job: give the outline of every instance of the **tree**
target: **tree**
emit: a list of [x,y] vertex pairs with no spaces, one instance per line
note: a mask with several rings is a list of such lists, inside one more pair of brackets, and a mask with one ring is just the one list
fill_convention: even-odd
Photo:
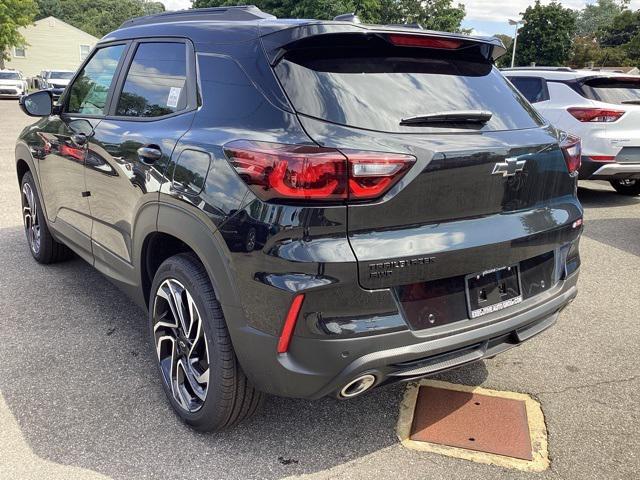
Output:
[[120,26],[126,20],[132,17],[140,16],[163,12],[165,6],[160,2],[145,0],[36,0],[39,11],[36,18],[37,19],[53,16],[59,19],[98,37],[101,37]]
[[620,46],[629,43],[640,31],[640,10],[633,12],[629,10],[625,10],[614,18],[610,24],[601,28],[598,33],[599,41],[602,46]]
[[576,34],[580,37],[589,37],[593,38],[599,30],[609,25],[613,22],[614,18],[621,14],[628,7],[630,0],[598,0],[593,4],[587,4],[584,9],[578,13],[576,21]]
[[34,20],[38,20],[52,16],[61,19],[64,14],[60,0],[35,0],[38,8],[38,12]]
[[452,4],[452,0],[385,0],[382,4],[388,4],[384,10],[384,16],[380,15],[379,23],[385,24],[402,23],[418,23],[424,28],[431,30],[457,32],[461,30],[461,23],[465,16],[465,12],[464,5],[460,4],[456,6]]
[[24,27],[32,23],[37,11],[36,3],[32,0],[0,0],[0,69],[4,67],[4,61],[10,58],[8,52],[10,48],[25,45],[25,38],[19,33],[19,28]]
[[576,27],[576,16],[574,11],[563,7],[560,3],[553,1],[547,5],[541,5],[540,0],[536,0],[535,5],[527,8],[523,15],[524,24],[519,33],[516,55],[516,65],[527,65],[533,63],[540,65],[557,66],[565,64],[570,57],[572,42]]
[[461,23],[465,15],[464,5],[454,5],[452,0],[260,0],[243,3],[236,0],[192,0],[192,8],[198,8],[244,4],[254,4],[264,11],[282,18],[304,18],[331,19],[340,14],[355,12],[363,22],[370,23],[390,24],[395,23],[418,23],[428,29],[457,32],[461,30]]

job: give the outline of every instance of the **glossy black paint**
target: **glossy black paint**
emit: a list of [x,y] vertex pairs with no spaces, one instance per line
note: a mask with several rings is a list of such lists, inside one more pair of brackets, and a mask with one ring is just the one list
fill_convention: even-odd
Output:
[[[63,96],[61,111],[23,130],[16,151],[19,173],[27,166],[36,173],[51,232],[113,280],[140,304],[146,307],[152,275],[165,255],[188,249],[194,251],[204,263],[223,308],[238,360],[253,383],[264,392],[311,398],[330,394],[360,373],[375,372],[379,383],[404,378],[398,365],[484,344],[481,357],[517,344],[552,324],[560,310],[576,295],[579,229],[571,226],[583,213],[576,196],[576,179],[567,173],[554,129],[546,126],[513,131],[389,134],[342,126],[296,114],[270,65],[290,39],[342,31],[367,33],[366,27],[315,22],[268,20],[240,22],[199,22],[134,25],[107,35],[97,47],[123,42],[128,48],[108,97],[108,108],[104,115],[66,115]],[[261,202],[245,185],[224,157],[224,144],[240,139],[412,154],[419,160],[409,173],[382,198],[365,204],[320,206]],[[543,254],[553,257],[552,285],[513,308],[470,321],[465,305],[453,305],[452,321],[428,327],[408,317],[398,293],[411,285],[439,285],[445,297],[459,298],[459,285],[451,279],[492,268],[526,262]],[[184,111],[162,117],[138,119],[115,116],[116,100],[138,41],[182,41],[187,49],[189,101]],[[292,299],[297,292],[306,294],[289,353],[276,355],[276,343]],[[513,178],[491,175],[493,166],[511,156],[529,156],[525,170]],[[152,163],[139,156],[140,147],[158,148],[163,155]],[[489,57],[495,44],[479,41]],[[532,281],[550,273],[543,268]],[[531,108],[518,96],[524,110]]]

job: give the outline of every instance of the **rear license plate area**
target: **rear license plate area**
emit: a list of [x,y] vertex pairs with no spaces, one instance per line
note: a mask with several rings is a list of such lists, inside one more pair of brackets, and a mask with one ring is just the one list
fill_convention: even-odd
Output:
[[466,284],[466,293],[469,312],[469,317],[473,319],[498,311],[502,310],[511,306],[521,303],[523,299],[519,275],[519,270],[518,266],[508,266],[466,276],[465,280]]

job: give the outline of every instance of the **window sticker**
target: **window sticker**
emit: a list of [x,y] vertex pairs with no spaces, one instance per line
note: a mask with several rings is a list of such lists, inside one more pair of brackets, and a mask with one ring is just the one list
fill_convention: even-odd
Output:
[[175,87],[171,87],[169,93],[168,98],[166,103],[167,107],[176,108],[177,108],[179,99],[181,92],[182,88]]

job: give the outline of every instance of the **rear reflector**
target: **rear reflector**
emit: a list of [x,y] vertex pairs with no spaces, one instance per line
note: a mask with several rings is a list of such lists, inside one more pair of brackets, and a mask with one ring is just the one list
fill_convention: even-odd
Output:
[[243,180],[261,200],[288,200],[321,201],[366,200],[380,197],[396,183],[414,163],[416,159],[410,155],[344,150],[305,145],[294,145],[241,140],[231,142],[225,145],[225,153],[231,164]]
[[447,49],[451,50],[460,48],[463,43],[461,40],[449,39],[419,35],[391,34],[387,36],[391,43],[396,46],[417,47],[426,48]]
[[581,122],[600,122],[609,123],[617,121],[626,111],[619,110],[596,108],[569,108],[567,110],[570,114]]
[[588,157],[593,161],[607,162],[611,162],[615,161],[615,156],[592,156],[594,155]]
[[581,165],[581,139],[575,136],[567,134],[563,139],[560,144],[569,173],[577,172]]
[[304,298],[304,294],[299,294],[294,297],[287,315],[285,321],[277,346],[277,353],[287,353],[292,336],[295,329],[296,323]]

